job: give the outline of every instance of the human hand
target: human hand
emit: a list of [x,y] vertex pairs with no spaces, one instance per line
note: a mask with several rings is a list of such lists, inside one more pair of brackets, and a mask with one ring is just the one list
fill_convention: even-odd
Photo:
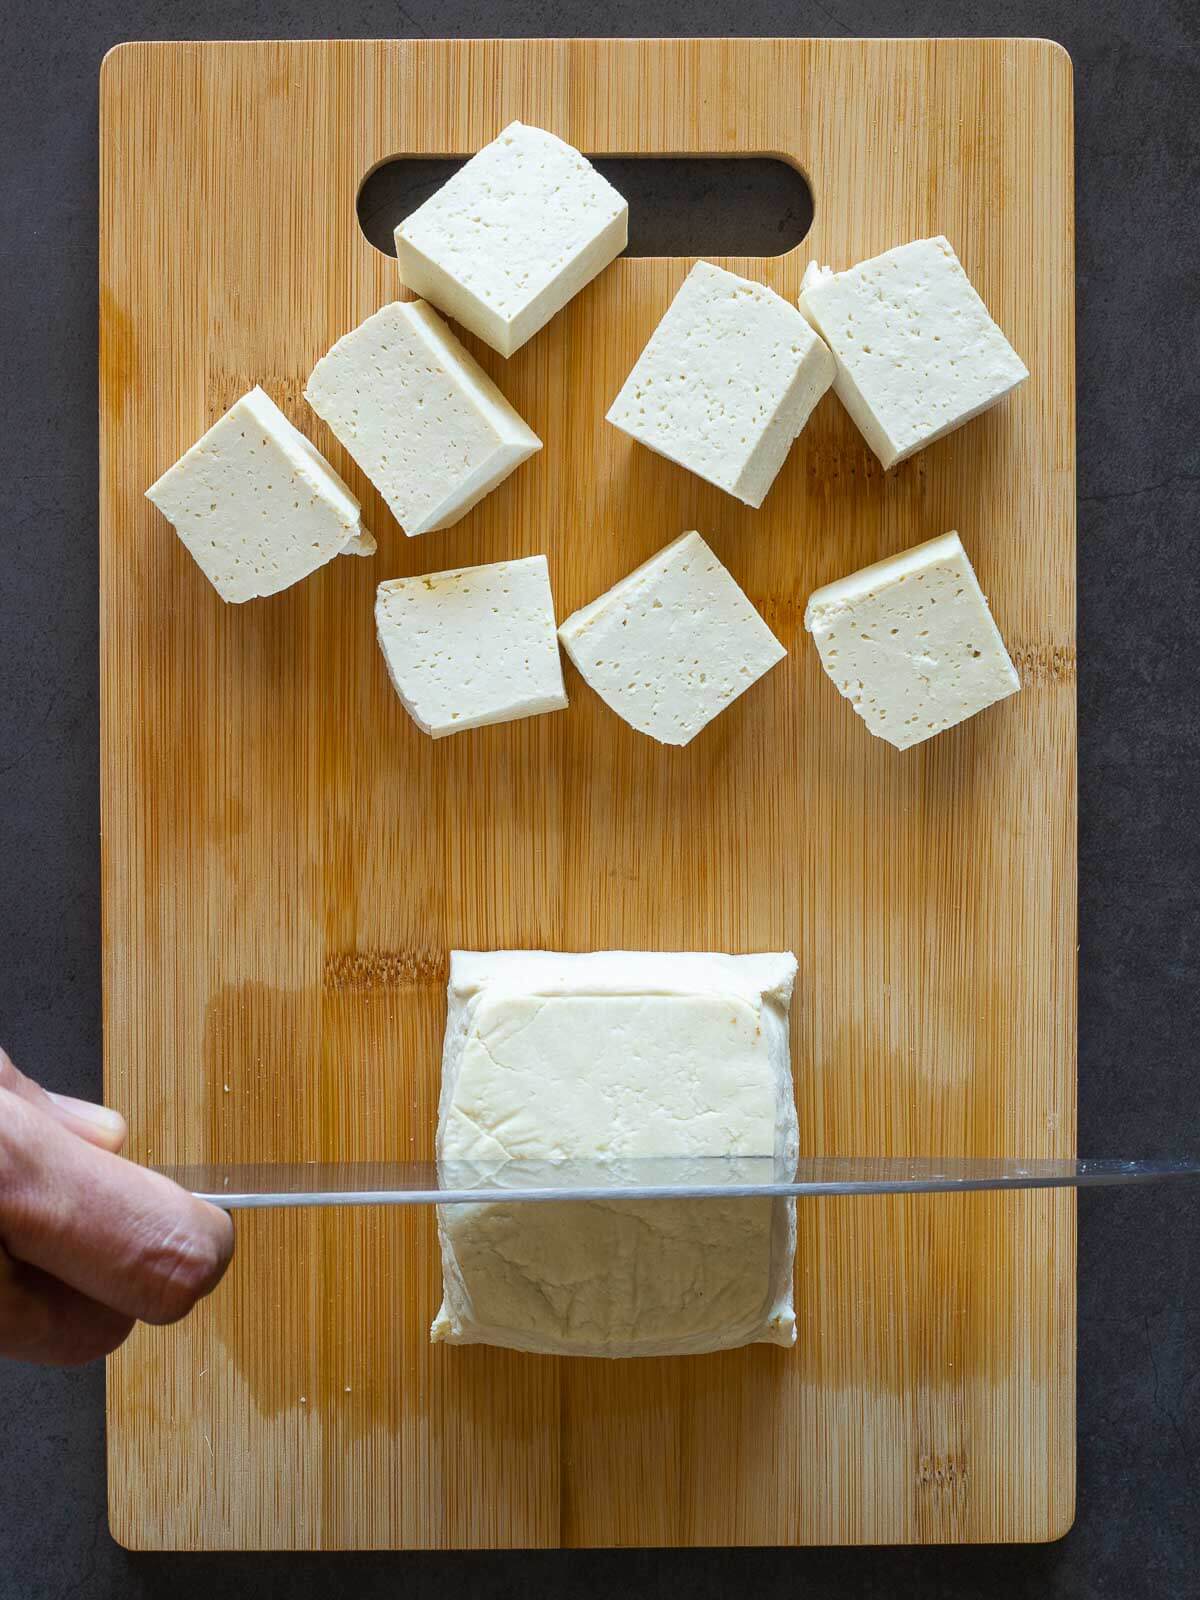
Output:
[[78,1365],[112,1352],[127,1336],[136,1320],[162,1325],[179,1320],[220,1281],[233,1251],[233,1227],[227,1214],[194,1198],[165,1178],[120,1157],[126,1127],[118,1112],[48,1093],[22,1074],[0,1049],[0,1356],[49,1364]]

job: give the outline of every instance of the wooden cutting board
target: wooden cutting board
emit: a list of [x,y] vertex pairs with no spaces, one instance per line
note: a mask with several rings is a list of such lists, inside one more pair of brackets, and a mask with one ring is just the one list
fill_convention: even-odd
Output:
[[[146,1160],[429,1157],[450,947],[795,949],[800,961],[793,1054],[805,1152],[1061,1156],[1074,1151],[1076,899],[1072,92],[1069,58],[1044,41],[709,40],[132,44],[102,68],[101,592],[106,1086]],[[1069,1196],[820,1200],[799,1207],[799,1344],[681,1360],[569,1361],[427,1344],[440,1283],[430,1211],[244,1216],[228,1281],[184,1327],[139,1331],[109,1368],[109,1496],[115,1537],[137,1548],[431,1547],[1046,1540],[1069,1526],[1074,1498],[1074,1204]],[[517,116],[597,153],[777,153],[801,165],[816,197],[811,236],[788,256],[724,262],[794,297],[810,253],[839,267],[914,237],[944,232],[1033,374],[1016,397],[885,477],[834,396],[825,397],[759,513],[650,454],[604,423],[604,411],[691,261],[621,259],[509,362],[472,345],[547,446],[454,530],[409,541],[300,396],[308,370],[333,340],[398,293],[395,266],[360,234],[354,200],[365,175],[392,154],[470,153]],[[372,633],[373,588],[382,578],[546,551],[562,616],[688,528],[704,532],[791,653],[686,750],[664,749],[626,727],[570,672],[570,711],[430,743],[390,690]],[[1020,696],[903,756],[869,737],[822,673],[801,621],[814,586],[952,527],[961,532],[1024,681]],[[225,607],[142,494],[146,486],[257,380],[349,477],[381,546],[374,561],[338,561],[276,599]]]

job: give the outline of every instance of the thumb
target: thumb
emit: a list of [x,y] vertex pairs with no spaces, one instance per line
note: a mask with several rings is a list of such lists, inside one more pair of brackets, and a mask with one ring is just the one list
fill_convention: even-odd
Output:
[[119,1112],[94,1103],[46,1091],[16,1067],[4,1050],[0,1047],[0,1087],[52,1118],[89,1143],[112,1152],[118,1152],[124,1145],[127,1131],[124,1119]]

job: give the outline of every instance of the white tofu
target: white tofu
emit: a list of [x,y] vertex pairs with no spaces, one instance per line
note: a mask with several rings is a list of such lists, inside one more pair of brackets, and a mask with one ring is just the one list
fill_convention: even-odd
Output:
[[805,627],[813,634],[824,669],[872,733],[902,750],[929,738],[1016,692],[1021,684],[957,533],[951,532],[814,591],[806,606]]
[[667,745],[686,745],[717,715],[787,654],[736,582],[697,532],[689,532],[661,551],[596,600],[575,612],[560,626],[559,637],[582,676],[607,704],[633,727]]
[[146,491],[146,496],[171,522],[184,545],[224,600],[236,603],[276,593],[302,579],[339,554],[372,555],[377,545],[361,523],[360,505],[341,478],[259,386],[240,398],[193,446]]
[[947,239],[940,236],[906,244],[838,273],[811,263],[802,280],[799,307],[831,349],[838,363],[834,389],[886,470],[996,404],[1029,376],[1026,368],[977,295]]
[[693,267],[650,339],[607,414],[607,420],[638,441],[755,508],[760,506],[818,400],[834,382],[835,365],[831,354],[795,308],[769,288],[702,261]]
[[801,298],[812,288],[833,278],[834,274],[832,269],[821,265],[815,261],[810,261],[806,267],[801,279]]
[[[438,1158],[498,1168],[524,1160],[767,1155],[794,1165],[799,1150],[790,1062],[788,1010],[797,965],[791,953],[747,956],[629,952],[566,954],[512,951],[484,954],[452,953],[437,1144]],[[791,1345],[795,1338],[792,1278],[795,1238],[795,1202],[761,1199],[678,1200],[460,1205],[438,1207],[445,1298],[431,1330],[434,1342],[484,1343],[549,1354],[615,1357],[702,1353],[757,1342]]]
[[575,148],[544,130],[514,121],[394,231],[401,282],[439,307],[504,356],[511,356],[627,246],[628,206],[622,197]]
[[338,341],[317,364],[309,379],[304,395],[383,496],[405,533],[414,536],[449,527],[460,519],[527,458],[543,446],[483,370],[431,308],[419,301],[388,304]]
[[435,739],[474,728],[561,709],[567,707],[546,556],[541,556],[384,582],[379,586],[376,607],[377,634],[392,683],[415,723]]

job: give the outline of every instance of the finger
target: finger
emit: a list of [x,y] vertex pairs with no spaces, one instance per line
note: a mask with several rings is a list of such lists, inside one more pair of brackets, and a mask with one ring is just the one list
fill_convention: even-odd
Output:
[[221,1279],[232,1253],[234,1231],[227,1215],[193,1197],[160,1175],[85,1143],[17,1097],[0,1090],[0,1241],[13,1257],[43,1270],[85,1295],[139,1320],[163,1324],[178,1320]]
[[133,1326],[133,1319],[91,1299],[33,1267],[13,1260],[0,1250],[0,1355],[15,1360],[74,1367],[108,1355],[124,1341]]
[[119,1112],[103,1106],[45,1090],[17,1068],[8,1055],[0,1047],[0,1086],[61,1122],[79,1137],[106,1149],[117,1151],[123,1147],[127,1133],[125,1121]]

